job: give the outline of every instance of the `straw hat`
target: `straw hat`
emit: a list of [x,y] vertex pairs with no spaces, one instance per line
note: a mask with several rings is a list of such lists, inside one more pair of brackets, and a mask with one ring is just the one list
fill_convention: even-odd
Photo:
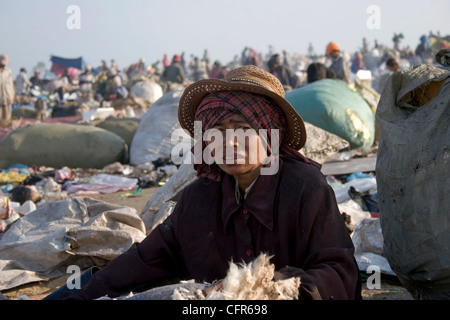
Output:
[[244,91],[261,95],[271,98],[272,101],[281,108],[284,113],[287,123],[287,128],[285,128],[284,141],[286,143],[295,149],[300,150],[304,145],[306,141],[306,132],[304,123],[301,117],[284,97],[285,93],[282,85],[278,78],[266,71],[253,65],[248,65],[232,70],[222,79],[205,79],[199,80],[188,86],[184,91],[180,99],[179,104],[178,117],[181,127],[187,130],[192,137],[194,136],[194,123],[196,111],[202,99],[209,93],[223,91]]

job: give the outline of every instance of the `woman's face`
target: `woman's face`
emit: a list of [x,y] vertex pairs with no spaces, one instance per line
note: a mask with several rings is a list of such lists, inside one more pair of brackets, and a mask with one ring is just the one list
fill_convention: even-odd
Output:
[[[222,139],[222,154],[213,149],[212,155],[215,156],[215,161],[219,168],[228,174],[236,176],[255,176],[259,175],[261,164],[267,156],[264,145],[258,133],[246,119],[242,114],[234,114],[221,122],[214,125],[212,129],[216,129],[221,133]],[[220,143],[215,143],[215,145],[220,145]]]

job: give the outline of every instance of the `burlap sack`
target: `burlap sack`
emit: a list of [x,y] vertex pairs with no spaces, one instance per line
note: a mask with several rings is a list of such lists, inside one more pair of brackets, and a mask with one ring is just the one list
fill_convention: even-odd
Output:
[[110,117],[100,122],[95,125],[95,126],[109,131],[114,133],[121,137],[126,143],[129,149],[130,148],[134,135],[138,127],[140,122],[140,118],[120,118]]
[[394,73],[387,82],[379,103],[376,116],[380,129],[380,143],[377,156],[376,173],[381,224],[384,240],[384,255],[388,260],[392,269],[402,283],[416,299],[450,299],[450,181],[449,177],[450,159],[450,72],[428,65],[421,65],[401,72]]
[[12,164],[19,163],[27,165],[47,166],[59,168],[65,166],[76,168],[102,168],[107,165],[117,161],[122,162],[126,162],[128,157],[128,149],[124,140],[114,133],[94,126],[57,123],[48,124],[46,123],[36,123],[31,125],[19,128],[0,141],[0,168],[6,168]]

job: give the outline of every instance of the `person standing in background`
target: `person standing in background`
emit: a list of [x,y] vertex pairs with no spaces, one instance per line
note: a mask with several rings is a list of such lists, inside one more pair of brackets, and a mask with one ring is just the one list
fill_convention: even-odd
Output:
[[28,77],[27,72],[25,68],[21,68],[19,73],[16,78],[14,82],[16,94],[21,95],[28,95],[30,89],[32,84]]
[[162,60],[163,65],[163,69],[167,68],[170,64],[169,58],[168,58],[167,54],[164,54],[163,57],[163,62]]
[[0,57],[0,126],[8,125],[12,117],[12,105],[14,101],[15,97],[15,93],[14,84],[12,77],[12,71],[6,66],[9,65],[9,57],[5,54],[1,54]]
[[34,73],[34,75],[30,78],[31,84],[34,87],[40,87],[38,88],[42,89],[44,83],[43,78],[42,80],[40,76],[41,72],[40,70],[35,70]]
[[352,61],[351,69],[352,73],[356,74],[359,70],[363,69],[363,56],[361,52],[356,52]]
[[92,73],[92,67],[91,65],[87,65],[84,72],[79,76],[79,82],[81,95],[89,100],[93,97],[93,85],[95,82],[95,77]]
[[300,86],[300,79],[291,68],[287,66],[283,63],[279,54],[274,54],[269,60],[267,64],[270,73],[277,77],[282,84],[285,90],[286,91],[294,89]]
[[327,59],[326,66],[330,69],[334,71],[336,75],[336,78],[340,79],[348,83],[350,82],[350,69],[349,64],[347,60],[341,53],[339,45],[331,41],[327,47],[325,55]]
[[162,74],[161,80],[165,82],[169,81],[170,82],[176,83],[183,84],[185,80],[185,77],[184,70],[181,65],[181,59],[180,55],[176,54],[175,54],[172,59],[172,63],[167,67],[165,69]]

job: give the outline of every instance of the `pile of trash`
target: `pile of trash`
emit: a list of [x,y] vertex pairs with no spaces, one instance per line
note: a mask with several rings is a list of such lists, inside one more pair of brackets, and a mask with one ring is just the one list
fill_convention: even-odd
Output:
[[154,161],[135,166],[114,162],[100,169],[71,168],[67,166],[56,168],[43,166],[34,168],[23,164],[14,164],[3,170],[0,174],[0,198],[3,204],[3,214],[0,218],[0,239],[3,232],[19,218],[40,207],[44,204],[76,197],[87,197],[100,194],[122,191],[129,191],[131,195],[139,194],[145,188],[163,185],[177,170],[177,166],[172,163],[170,159],[158,159]]

